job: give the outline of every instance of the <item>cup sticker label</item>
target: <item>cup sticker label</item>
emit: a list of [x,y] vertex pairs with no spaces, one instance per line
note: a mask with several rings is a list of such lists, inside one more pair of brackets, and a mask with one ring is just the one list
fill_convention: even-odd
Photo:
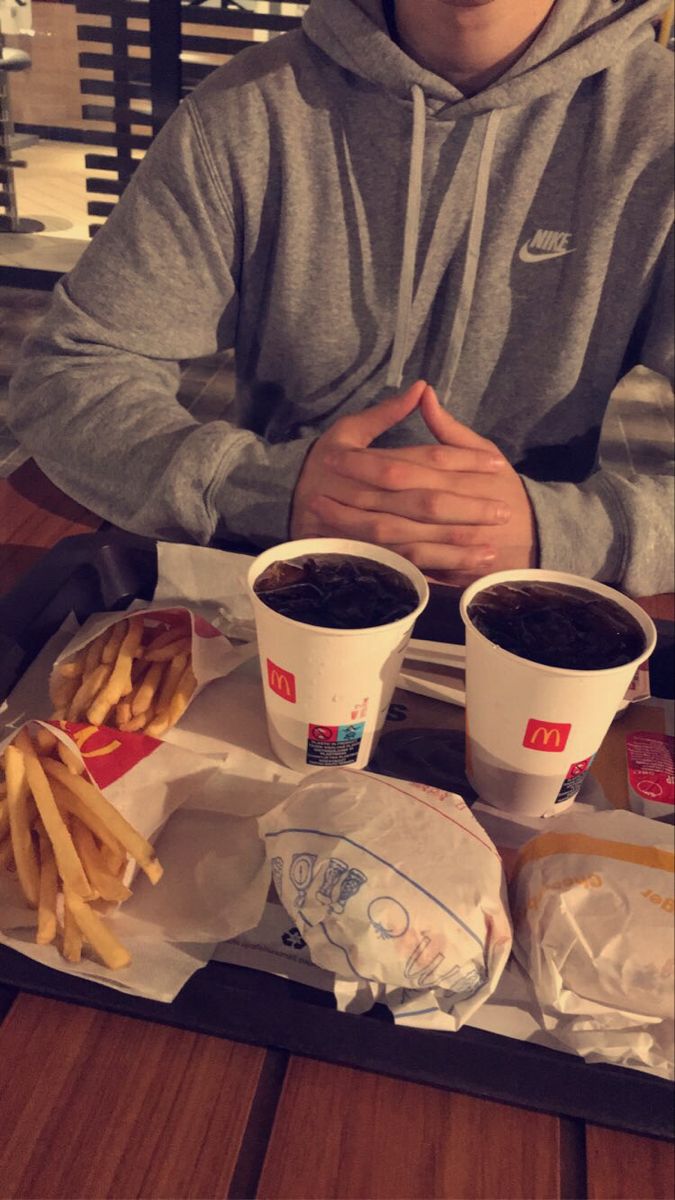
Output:
[[268,683],[271,690],[283,699],[294,705],[296,702],[296,683],[294,675],[280,667],[271,660],[267,658],[267,669]]
[[343,766],[356,762],[365,728],[365,721],[345,725],[333,726],[309,724],[306,761],[309,765],[324,766]]
[[632,789],[644,798],[672,806],[675,802],[675,739],[672,735],[649,731],[635,731],[626,737],[629,782]]
[[571,729],[571,723],[553,723],[531,717],[528,721],[522,745],[529,749],[547,752],[560,753],[565,749]]
[[577,796],[581,788],[593,762],[595,754],[586,759],[571,765],[555,802],[557,804],[563,803]]

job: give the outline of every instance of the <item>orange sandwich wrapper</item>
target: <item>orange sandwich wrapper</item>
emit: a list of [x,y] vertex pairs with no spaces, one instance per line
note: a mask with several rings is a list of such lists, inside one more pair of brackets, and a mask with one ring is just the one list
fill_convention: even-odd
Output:
[[591,1061],[645,1069],[668,1078],[674,1078],[674,910],[675,832],[671,826],[622,810],[562,815],[551,830],[531,840],[521,851],[512,870],[510,894],[514,928],[514,955],[531,978],[544,1026],[560,1043]]

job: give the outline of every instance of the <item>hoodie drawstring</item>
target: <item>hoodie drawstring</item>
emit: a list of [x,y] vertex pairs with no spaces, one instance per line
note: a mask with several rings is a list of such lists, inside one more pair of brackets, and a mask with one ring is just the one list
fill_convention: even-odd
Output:
[[442,371],[437,385],[439,397],[447,396],[454,380],[464,342],[474,295],[486,216],[488,192],[493,154],[503,110],[492,110],[488,117],[476,177],[473,206],[469,228],[462,281]]
[[412,88],[413,110],[413,128],[402,262],[399,287],[397,318],[392,356],[387,376],[387,383],[397,388],[401,385],[404,367],[408,354],[409,329],[413,302],[413,289],[421,216],[421,202],[426,131],[426,109],[424,93],[421,87],[415,83]]
[[[418,84],[412,87],[413,105],[413,131],[402,265],[399,290],[397,319],[393,350],[386,383],[397,388],[401,386],[405,364],[411,349],[409,343],[415,269],[420,227],[424,148],[426,132],[426,109],[423,90]],[[488,115],[476,176],[473,205],[469,228],[462,280],[440,378],[434,382],[441,401],[448,394],[456,373],[465,337],[474,295],[484,229],[491,168],[502,110],[494,110]]]

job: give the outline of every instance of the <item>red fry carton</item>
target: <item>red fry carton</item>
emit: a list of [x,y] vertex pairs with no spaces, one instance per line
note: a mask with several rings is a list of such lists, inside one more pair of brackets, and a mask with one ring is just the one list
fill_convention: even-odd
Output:
[[[178,721],[192,701],[209,682],[230,673],[242,660],[242,651],[198,613],[182,607],[170,608],[135,608],[125,613],[99,614],[88,621],[57,658],[50,679],[50,693],[58,719],[100,726],[107,725],[126,733],[146,732],[159,738]],[[150,696],[146,703],[136,703],[138,690],[144,684]],[[162,649],[158,659],[151,654],[156,638]]]

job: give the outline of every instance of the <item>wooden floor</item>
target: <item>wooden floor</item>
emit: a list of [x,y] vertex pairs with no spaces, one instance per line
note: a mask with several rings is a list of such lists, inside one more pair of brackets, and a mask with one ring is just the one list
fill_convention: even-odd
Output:
[[51,236],[88,240],[87,194],[85,188],[85,153],[100,152],[89,145],[42,140],[21,150],[20,155],[28,164],[25,170],[18,170],[15,175],[20,215],[40,220],[45,226],[45,232]]
[[85,187],[85,153],[96,152],[98,147],[75,143],[42,140],[30,145],[17,147],[16,157],[27,163],[26,168],[15,170],[15,178],[19,216],[39,221],[44,228],[41,232],[26,234],[0,233],[0,266],[14,266],[63,272],[71,270],[89,241],[88,227],[92,219],[87,215],[87,195]]

